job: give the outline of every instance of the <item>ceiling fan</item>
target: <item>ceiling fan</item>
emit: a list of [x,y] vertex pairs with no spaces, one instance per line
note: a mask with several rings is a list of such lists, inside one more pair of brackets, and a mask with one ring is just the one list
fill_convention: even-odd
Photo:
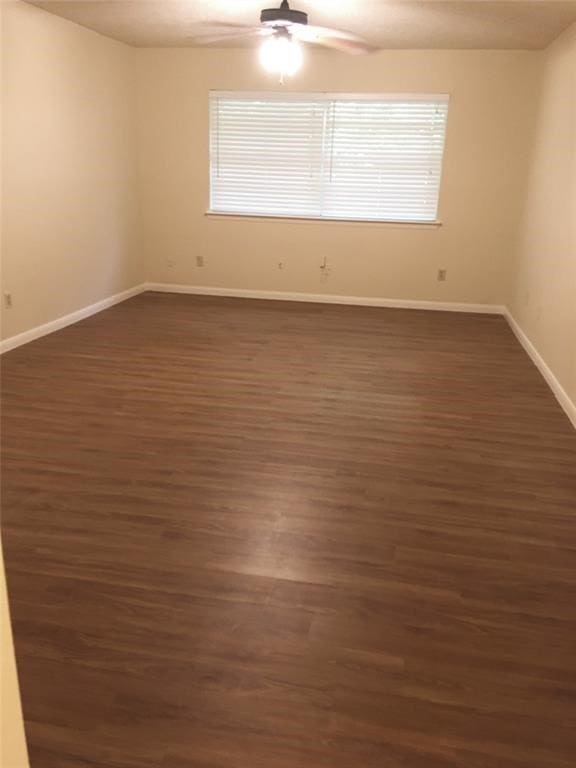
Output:
[[308,25],[308,13],[290,7],[288,0],[282,0],[279,8],[262,9],[260,17],[260,25],[238,24],[214,21],[205,23],[207,27],[219,30],[215,33],[200,34],[192,38],[197,44],[208,44],[252,37],[260,37],[264,39],[260,54],[261,63],[267,71],[279,74],[282,82],[284,77],[292,75],[300,68],[302,61],[302,50],[299,43],[311,43],[353,54],[372,52],[375,48],[362,39],[350,33],[330,28]]

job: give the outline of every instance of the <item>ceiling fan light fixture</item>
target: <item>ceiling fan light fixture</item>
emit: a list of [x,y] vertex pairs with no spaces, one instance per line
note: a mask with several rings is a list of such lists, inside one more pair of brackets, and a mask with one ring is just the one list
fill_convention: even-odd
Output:
[[283,82],[283,78],[293,76],[301,67],[303,58],[302,49],[298,42],[284,29],[279,29],[272,36],[265,40],[260,50],[260,60],[261,64],[266,71],[272,74],[276,74],[280,76],[280,82]]

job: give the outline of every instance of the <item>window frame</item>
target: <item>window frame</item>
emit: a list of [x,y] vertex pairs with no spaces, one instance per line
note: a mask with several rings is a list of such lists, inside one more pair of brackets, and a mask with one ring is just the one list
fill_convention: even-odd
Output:
[[[324,91],[318,92],[296,91],[255,91],[241,90],[235,91],[210,89],[208,93],[208,204],[204,215],[211,218],[291,221],[306,223],[334,223],[432,229],[441,227],[444,223],[440,215],[448,133],[451,96],[449,92],[424,93],[350,92],[338,92]],[[409,101],[414,102],[436,100],[447,105],[444,137],[438,181],[438,194],[436,219],[427,221],[389,218],[385,219],[313,215],[213,210],[211,206],[212,200],[211,118],[211,102],[213,98],[252,100],[281,101],[309,99],[311,101],[334,101],[341,100],[364,101]]]

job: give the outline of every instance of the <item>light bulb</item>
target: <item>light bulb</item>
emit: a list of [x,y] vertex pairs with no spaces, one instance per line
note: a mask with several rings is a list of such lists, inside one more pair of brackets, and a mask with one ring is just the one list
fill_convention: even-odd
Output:
[[271,73],[279,74],[281,78],[285,76],[291,76],[299,70],[302,64],[302,51],[300,45],[291,38],[290,34],[284,33],[282,34],[275,34],[264,42],[260,50],[260,61],[265,70]]

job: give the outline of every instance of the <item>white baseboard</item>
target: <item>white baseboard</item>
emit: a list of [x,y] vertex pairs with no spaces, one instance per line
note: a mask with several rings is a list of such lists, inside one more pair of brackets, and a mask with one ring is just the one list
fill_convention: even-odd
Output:
[[534,345],[521,328],[508,309],[506,309],[504,314],[512,330],[520,343],[542,375],[576,430],[576,405],[570,398],[552,371],[546,363]]
[[135,296],[147,290],[144,283],[102,300],[98,302],[34,328],[6,339],[0,342],[0,354],[4,353],[82,320]]
[[505,314],[505,307],[500,305],[426,301],[353,296],[343,296],[328,294],[317,294],[298,292],[288,292],[242,289],[151,282],[146,284],[147,291],[201,295],[300,302],[323,303],[377,307],[445,311],[492,314]]

